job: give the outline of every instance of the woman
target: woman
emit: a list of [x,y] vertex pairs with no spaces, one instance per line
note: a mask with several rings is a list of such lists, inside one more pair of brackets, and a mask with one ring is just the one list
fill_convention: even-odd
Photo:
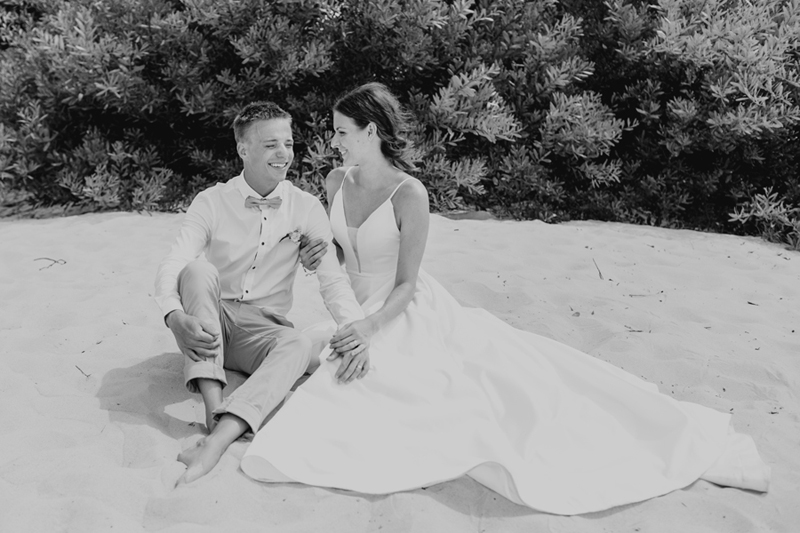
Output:
[[253,440],[241,463],[245,473],[260,481],[290,481],[378,494],[414,489],[467,474],[512,501],[558,515],[584,513],[651,498],[685,486],[702,477],[713,482],[766,491],[770,472],[760,459],[751,439],[729,429],[729,415],[659,394],[656,387],[602,361],[544,337],[516,330],[483,310],[463,308],[437,282],[420,269],[428,228],[427,195],[421,183],[407,174],[402,112],[397,101],[384,86],[372,82],[347,94],[334,106],[334,147],[343,154],[344,166],[327,177],[331,224],[355,292],[368,317],[336,332],[330,346],[351,353],[337,361],[320,355],[321,366]]

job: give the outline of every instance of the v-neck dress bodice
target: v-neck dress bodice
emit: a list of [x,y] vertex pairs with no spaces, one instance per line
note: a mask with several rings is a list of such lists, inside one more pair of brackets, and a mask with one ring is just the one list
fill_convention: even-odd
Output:
[[400,232],[397,226],[393,205],[393,198],[399,188],[405,181],[397,185],[388,198],[377,207],[362,223],[358,228],[348,227],[345,212],[345,179],[332,200],[330,218],[333,235],[344,252],[345,266],[358,301],[363,305],[370,301],[376,301],[385,299],[393,287],[396,273],[400,239]]
[[[597,358],[543,336],[513,328],[485,310],[463,307],[432,277],[420,269],[412,300],[401,314],[385,323],[369,342],[370,373],[346,385],[334,378],[340,359],[328,361],[329,348],[320,355],[320,366],[258,433],[240,463],[244,473],[258,481],[296,482],[374,494],[411,490],[467,475],[518,504],[557,514],[584,513],[648,499],[688,485],[700,478],[720,484],[766,491],[771,471],[761,460],[751,437],[733,432],[729,425],[731,416],[697,404],[676,400],[653,385]],[[347,205],[346,188],[334,196],[330,214],[334,236],[344,251],[346,267],[358,300],[368,315],[381,307],[394,286],[400,239],[391,197],[378,207],[357,230],[348,230],[344,209]]]

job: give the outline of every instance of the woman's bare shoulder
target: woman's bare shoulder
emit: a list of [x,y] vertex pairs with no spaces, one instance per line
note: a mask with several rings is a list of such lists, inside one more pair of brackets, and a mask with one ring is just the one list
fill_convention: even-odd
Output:
[[398,227],[402,226],[403,220],[410,220],[418,222],[423,220],[427,220],[429,212],[429,198],[427,190],[420,180],[407,175],[406,176],[392,198],[392,202],[396,215],[396,219],[398,223]]
[[346,174],[348,169],[347,167],[339,167],[332,170],[327,174],[325,182],[327,196],[329,203],[335,194],[339,189]]
[[424,202],[427,207],[428,203],[428,193],[423,183],[418,179],[403,172],[403,176],[399,183],[398,187],[393,198],[401,202],[408,202],[417,203]]

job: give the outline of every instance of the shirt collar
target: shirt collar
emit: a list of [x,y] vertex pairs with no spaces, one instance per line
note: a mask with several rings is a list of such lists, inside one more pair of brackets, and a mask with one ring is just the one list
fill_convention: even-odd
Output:
[[[244,170],[235,179],[237,188],[245,199],[251,196],[258,198],[262,198],[262,196],[249,186],[244,177]],[[272,198],[281,197],[287,180],[282,180],[275,188],[275,189],[264,198]]]

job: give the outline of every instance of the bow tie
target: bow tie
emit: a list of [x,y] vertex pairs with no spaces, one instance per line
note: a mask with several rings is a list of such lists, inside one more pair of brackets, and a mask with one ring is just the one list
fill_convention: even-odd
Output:
[[252,196],[248,196],[245,202],[245,207],[248,208],[256,207],[260,208],[263,206],[276,209],[280,207],[282,201],[280,197],[270,198],[257,198]]

